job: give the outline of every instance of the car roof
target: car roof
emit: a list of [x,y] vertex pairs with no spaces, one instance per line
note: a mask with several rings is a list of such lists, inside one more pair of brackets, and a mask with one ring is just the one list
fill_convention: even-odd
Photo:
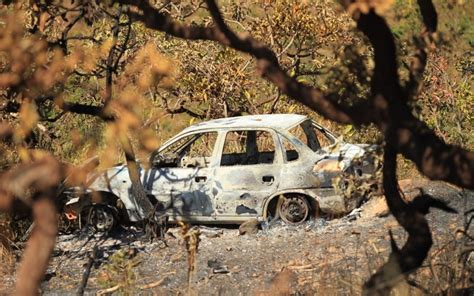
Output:
[[293,114],[266,114],[264,115],[249,115],[216,119],[195,124],[183,130],[180,134],[207,129],[216,129],[239,128],[269,128],[286,130],[309,118],[305,115]]

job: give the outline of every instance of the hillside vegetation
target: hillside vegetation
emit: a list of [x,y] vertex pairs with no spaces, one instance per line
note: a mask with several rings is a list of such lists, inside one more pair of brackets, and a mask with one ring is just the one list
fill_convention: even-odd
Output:
[[[120,26],[116,39],[113,35],[115,23],[113,18],[104,18],[102,13],[91,8],[91,18],[101,18],[101,22],[94,22],[90,25],[79,23],[66,32],[59,31],[65,21],[58,18],[43,23],[43,28],[39,28],[42,38],[52,43],[69,38],[64,54],[70,57],[83,50],[88,53],[82,65],[68,73],[61,86],[53,86],[40,95],[54,98],[35,102],[39,117],[27,142],[27,147],[46,149],[64,161],[79,164],[92,155],[107,148],[105,155],[113,156],[109,163],[121,161],[123,156],[107,140],[111,130],[100,118],[74,113],[64,113],[53,104],[54,100],[93,105],[101,102],[106,83],[105,71],[112,44],[124,52],[112,54],[117,81],[128,74],[137,54],[147,55],[153,62],[145,66],[134,86],[114,82],[113,91],[125,100],[141,102],[135,113],[142,120],[136,128],[143,131],[143,137],[152,134],[157,137],[147,142],[154,147],[166,140],[188,125],[199,121],[242,114],[283,113],[308,113],[348,141],[358,142],[381,143],[381,138],[376,129],[369,126],[362,129],[329,121],[282,94],[272,85],[259,77],[252,58],[217,44],[203,41],[190,42],[147,29],[140,23]],[[245,5],[235,1],[221,1],[222,10],[230,26],[238,32],[248,32],[274,50],[285,70],[300,81],[315,85],[337,100],[350,102],[366,99],[369,93],[372,50],[366,45],[349,16],[340,13],[338,5],[328,0],[302,2],[287,0],[272,1],[252,1]],[[460,144],[471,150],[474,146],[473,116],[474,102],[472,87],[473,82],[474,8],[466,1],[434,1],[439,9],[439,30],[437,46],[429,52],[428,63],[419,95],[412,102],[418,117],[424,120],[448,143]],[[398,0],[388,14],[400,53],[399,72],[407,80],[406,66],[410,63],[414,37],[422,26],[416,4],[412,1]],[[166,9],[179,20],[208,25],[210,17],[205,9],[192,2],[181,1]],[[4,89],[0,94],[0,115],[2,119],[13,122],[18,121],[22,96],[10,89]],[[18,151],[2,143],[0,167],[7,168],[18,161]],[[23,26],[31,32],[30,26],[46,15],[38,15],[34,6],[25,8],[25,22],[14,26]],[[152,66],[166,74],[153,73]],[[8,9],[4,8],[3,18],[8,17]],[[139,138],[133,138],[138,145]]]

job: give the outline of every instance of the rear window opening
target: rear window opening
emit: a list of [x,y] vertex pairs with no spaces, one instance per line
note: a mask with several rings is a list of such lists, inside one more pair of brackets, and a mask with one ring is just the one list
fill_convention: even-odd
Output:
[[289,162],[297,160],[299,157],[299,155],[296,148],[293,143],[292,143],[287,139],[283,137],[281,137],[281,141],[283,146],[284,152],[285,158],[286,156],[286,161]]
[[323,148],[331,145],[335,143],[335,138],[325,130],[315,124],[311,120],[307,120],[302,123],[296,126],[289,130],[290,133],[307,146],[313,151],[315,152]]

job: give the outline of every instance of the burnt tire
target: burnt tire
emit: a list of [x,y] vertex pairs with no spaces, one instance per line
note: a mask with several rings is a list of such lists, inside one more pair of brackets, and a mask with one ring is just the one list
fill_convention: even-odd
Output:
[[86,223],[94,228],[95,232],[106,232],[112,230],[117,223],[117,211],[113,207],[106,205],[100,204],[96,204],[98,205],[93,205],[85,209],[87,219]]
[[311,208],[307,200],[304,196],[298,195],[292,195],[288,196],[284,196],[280,197],[282,200],[278,202],[278,206],[277,209],[279,217],[285,222],[289,224],[299,224],[305,221],[308,217],[310,213]]

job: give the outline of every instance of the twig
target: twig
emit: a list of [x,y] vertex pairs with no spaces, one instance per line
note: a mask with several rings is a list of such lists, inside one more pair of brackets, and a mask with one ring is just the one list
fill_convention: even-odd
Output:
[[30,235],[35,226],[35,222],[34,221],[26,231],[24,235],[21,237],[21,241],[26,241]]
[[433,267],[434,266],[431,259],[428,263],[429,269],[433,277],[438,288],[440,293],[444,292],[443,291],[442,285],[437,273],[435,271]]
[[97,291],[96,295],[98,296],[101,295],[105,295],[105,294],[114,292],[121,288],[124,285],[120,284],[117,284],[117,285],[110,288],[104,289]]
[[140,287],[141,290],[153,288],[158,286],[162,284],[167,278],[165,277],[155,282],[151,283],[141,286]]
[[314,269],[312,264],[309,264],[305,265],[292,265],[286,266],[287,269],[292,270],[314,270]]
[[83,295],[84,293],[85,288],[87,285],[88,280],[90,275],[91,269],[95,260],[97,257],[98,250],[97,246],[94,246],[91,256],[89,256],[89,259],[83,273],[82,281],[81,282],[78,289],[77,295]]

